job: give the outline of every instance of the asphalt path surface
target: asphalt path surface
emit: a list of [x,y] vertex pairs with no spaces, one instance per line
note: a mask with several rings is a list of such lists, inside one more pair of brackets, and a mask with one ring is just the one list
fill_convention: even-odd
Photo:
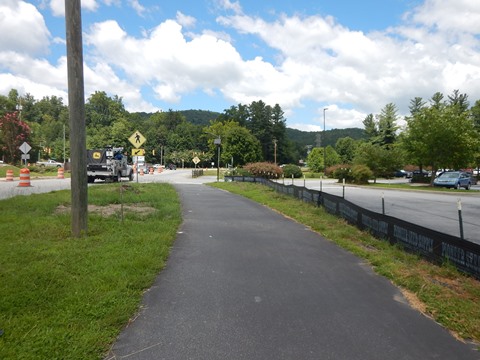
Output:
[[[145,293],[140,311],[119,336],[106,359],[170,359],[223,359],[336,359],[400,360],[419,359],[480,359],[480,355],[473,345],[460,342],[438,324],[411,308],[399,290],[383,277],[377,275],[359,259],[303,226],[247,199],[204,185],[204,181],[215,181],[212,177],[191,179],[188,171],[179,170],[139,177],[138,182],[172,182],[180,194],[184,221],[179,231],[166,267],[158,276],[153,286]],[[48,180],[35,180],[32,187],[21,191],[46,192]],[[58,188],[69,183],[67,179],[50,179]],[[7,195],[14,196],[16,190],[8,183]]]
[[376,275],[359,259],[301,225],[247,199],[200,184],[176,184],[176,188],[181,196],[184,220],[166,266],[144,297],[141,311],[121,334],[106,359],[158,360],[193,359],[217,360],[232,359],[336,359],[383,359],[479,359],[479,353],[470,345],[459,342],[448,331],[410,307],[399,290],[384,278]]

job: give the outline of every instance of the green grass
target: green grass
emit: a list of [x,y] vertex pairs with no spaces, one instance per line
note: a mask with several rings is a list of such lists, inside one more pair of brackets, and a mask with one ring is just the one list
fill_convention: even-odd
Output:
[[360,231],[355,227],[348,225],[345,221],[327,213],[322,209],[276,192],[272,189],[258,184],[233,182],[218,182],[210,185],[244,196],[269,207],[309,227],[331,241],[369,262],[376,272],[386,277],[399,287],[414,306],[450,330],[460,338],[480,343],[480,282],[457,271],[451,266],[446,265],[442,266],[434,265],[413,254],[407,253],[397,246],[391,246],[388,242],[376,239],[368,233]]
[[[36,178],[49,177],[57,177],[58,169],[54,167],[46,167],[42,168],[40,167],[34,166],[29,168],[30,170],[30,178],[32,179]],[[13,170],[13,176],[17,179],[20,175],[20,170],[23,168],[10,165],[4,165],[0,167],[0,181],[5,179],[7,170]],[[64,171],[64,177],[70,177],[70,171]]]
[[[173,188],[166,184],[103,184],[89,188],[89,206],[95,206],[88,214],[88,236],[80,239],[72,238],[69,210],[70,192],[66,191],[17,197],[0,201],[0,211],[2,218],[0,229],[0,326],[4,333],[0,338],[0,359],[99,359],[104,355],[122,328],[137,311],[142,294],[152,283],[155,277],[164,265],[181,219],[179,199]],[[136,210],[149,210],[143,214]]]

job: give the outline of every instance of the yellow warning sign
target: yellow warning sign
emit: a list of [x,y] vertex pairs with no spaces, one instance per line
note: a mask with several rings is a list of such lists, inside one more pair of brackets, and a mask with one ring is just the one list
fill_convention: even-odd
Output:
[[144,156],[145,154],[145,149],[132,149],[132,156]]
[[136,148],[138,148],[144,144],[146,140],[146,139],[139,131],[135,131],[128,139],[132,145]]

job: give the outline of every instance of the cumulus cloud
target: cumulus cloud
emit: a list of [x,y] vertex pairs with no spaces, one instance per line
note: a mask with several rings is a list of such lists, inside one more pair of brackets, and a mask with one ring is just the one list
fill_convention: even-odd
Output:
[[5,0],[0,3],[0,39],[0,49],[7,49],[11,51],[32,54],[41,54],[48,51],[50,33],[42,16],[35,6],[24,1],[12,0]]
[[87,33],[85,38],[87,43],[93,49],[93,54],[98,60],[102,59],[116,68],[120,68],[127,75],[131,82],[139,86],[147,85],[152,87],[159,99],[167,101],[178,101],[183,94],[198,88],[204,89],[219,88],[239,77],[242,63],[239,54],[229,43],[207,34],[200,35],[189,41],[183,36],[181,25],[172,20],[167,20],[151,31],[146,37],[138,38],[130,36],[113,20],[95,24]]
[[[317,104],[318,110],[309,120],[315,128],[322,123],[323,107],[328,106],[328,128],[362,127],[362,121],[368,113],[378,113],[387,103],[394,102],[403,114],[407,113],[410,99],[419,96],[428,98],[438,91],[448,94],[457,89],[470,95],[471,100],[480,98],[480,45],[480,2],[468,0],[426,0],[404,16],[402,24],[381,31],[365,32],[347,28],[330,16],[286,14],[265,18],[243,12],[241,1],[215,0],[214,4],[221,15],[217,17],[217,26],[206,26],[191,15],[178,11],[172,19],[165,19],[138,35],[127,32],[127,25],[111,19],[93,23],[84,29],[85,75],[87,93],[100,89],[123,97],[128,109],[148,111],[157,107],[144,99],[140,89],[151,91],[157,99],[172,103],[179,103],[185,95],[198,91],[208,94],[220,94],[230,103],[247,103],[261,99],[271,105],[280,104],[287,115],[294,115],[307,104]],[[0,22],[0,68],[4,84],[27,89],[35,84],[51,89],[53,95],[66,90],[65,58],[60,56],[55,65],[42,58],[52,44],[61,43],[62,39],[52,38],[41,14],[32,4],[16,0],[3,0],[0,5],[0,15],[8,20]],[[146,10],[139,0],[82,0],[82,6],[90,11],[96,11],[102,6],[131,6],[142,16]],[[54,15],[61,16],[64,12],[64,0],[45,0]],[[246,38],[249,42],[249,57],[242,53]],[[262,56],[262,49],[275,52],[271,57]]]
[[[405,17],[409,22],[402,27],[387,29],[383,32],[364,33],[346,28],[336,23],[331,17],[313,16],[303,17],[299,15],[289,16],[284,15],[272,22],[236,11],[231,15],[220,16],[217,20],[219,24],[235,29],[238,33],[255,35],[269,47],[277,50],[279,63],[268,71],[266,64],[262,65],[263,71],[259,83],[270,82],[270,87],[249,82],[242,94],[252,94],[250,87],[264,93],[264,98],[272,97],[277,89],[278,97],[290,98],[282,106],[297,106],[308,99],[339,104],[353,104],[360,112],[353,115],[349,110],[336,120],[335,126],[342,127],[348,124],[361,126],[361,118],[370,112],[378,113],[383,106],[390,102],[396,102],[403,113],[407,112],[410,99],[416,96],[429,97],[436,91],[449,93],[455,88],[475,96],[480,96],[478,85],[480,78],[480,58],[478,54],[478,36],[469,36],[465,33],[478,34],[480,19],[480,3],[464,0],[452,3],[447,0],[428,0]],[[283,87],[285,83],[289,85],[287,90]],[[342,113],[339,108],[336,115]]]
[[196,20],[194,17],[186,15],[179,11],[177,11],[176,17],[177,23],[181,25],[182,27],[189,28],[195,26]]

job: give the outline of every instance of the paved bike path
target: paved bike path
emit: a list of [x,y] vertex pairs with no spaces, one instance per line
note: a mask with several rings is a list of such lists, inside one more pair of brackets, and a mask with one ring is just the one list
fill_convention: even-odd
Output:
[[408,305],[400,292],[385,279],[376,275],[359,259],[301,225],[247,199],[204,185],[175,185],[181,196],[184,220],[166,267],[159,275],[151,289],[144,296],[142,309],[136,318],[121,334],[106,359],[153,360],[200,359],[204,360],[323,359],[342,360],[363,359],[374,360],[443,359],[447,360],[480,359],[480,354],[470,345],[459,342],[435,322],[414,310]]

